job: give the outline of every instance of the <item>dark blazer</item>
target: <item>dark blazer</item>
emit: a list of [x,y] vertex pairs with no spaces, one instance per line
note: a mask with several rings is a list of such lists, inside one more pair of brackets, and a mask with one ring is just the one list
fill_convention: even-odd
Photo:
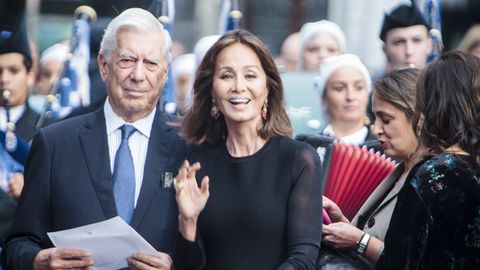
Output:
[[13,197],[12,197],[4,191],[0,189],[0,247],[4,246],[3,245],[4,238],[7,232],[10,228],[13,220],[17,203]]
[[22,115],[16,123],[16,127],[15,132],[18,136],[22,138],[28,142],[29,141],[33,138],[37,130],[36,127],[37,123],[39,119],[40,115],[34,111],[26,104],[26,109]]
[[[27,161],[25,176],[25,186],[18,205],[16,217],[2,254],[2,264],[5,269],[31,269],[34,256],[42,249],[53,247],[46,233],[71,228],[105,220],[117,216],[110,165],[104,113],[103,108],[95,112],[59,122],[39,130],[33,141],[30,155]],[[130,225],[151,244],[157,251],[168,252],[172,250],[178,226],[178,212],[173,188],[162,188],[162,174],[167,171],[176,174],[181,163],[187,155],[187,148],[183,141],[179,139],[177,130],[165,123],[176,120],[157,109],[149,141],[143,181],[136,208]]]

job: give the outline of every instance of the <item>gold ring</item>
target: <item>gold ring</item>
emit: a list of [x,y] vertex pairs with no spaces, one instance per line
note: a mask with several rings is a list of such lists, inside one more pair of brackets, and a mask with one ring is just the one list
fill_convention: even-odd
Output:
[[179,192],[181,188],[182,190],[184,183],[182,182],[177,181],[177,180],[175,177],[173,180],[174,187],[176,192]]

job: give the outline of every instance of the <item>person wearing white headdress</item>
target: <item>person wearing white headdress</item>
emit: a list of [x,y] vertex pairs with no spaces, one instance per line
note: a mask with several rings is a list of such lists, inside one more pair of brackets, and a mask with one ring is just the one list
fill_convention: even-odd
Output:
[[210,35],[202,37],[198,40],[194,47],[193,53],[194,53],[196,60],[196,69],[197,69],[207,52],[212,46],[221,36],[222,35]]
[[184,54],[179,56],[173,61],[172,66],[172,71],[174,83],[176,108],[177,114],[181,115],[185,114],[188,110],[190,106],[191,96],[192,93],[191,88],[195,74],[196,68],[196,59],[194,54]]
[[54,84],[58,79],[63,68],[64,63],[69,53],[69,46],[62,43],[56,43],[42,52],[39,63],[39,73],[34,89],[35,93],[45,95],[49,94]]
[[317,79],[317,83],[316,88],[319,94],[322,106],[330,122],[321,134],[334,137],[341,142],[354,145],[359,145],[368,140],[372,140],[376,138],[368,127],[368,120],[366,113],[369,95],[371,91],[371,77],[366,67],[356,55],[350,54],[330,57],[321,62],[320,75]]
[[306,23],[302,27],[300,31],[299,63],[299,69],[307,71],[318,71],[318,69],[322,60],[330,56],[334,56],[346,53],[347,48],[345,35],[341,28],[336,24],[330,21],[324,20]]

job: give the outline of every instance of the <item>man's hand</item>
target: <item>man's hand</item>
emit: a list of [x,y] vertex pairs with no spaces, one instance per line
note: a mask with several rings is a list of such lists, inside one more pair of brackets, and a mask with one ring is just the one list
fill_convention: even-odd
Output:
[[61,269],[88,269],[88,267],[94,265],[94,261],[90,257],[90,253],[87,251],[79,249],[61,248],[51,248],[42,250],[35,256],[33,264],[33,268],[36,270],[40,270]]
[[154,270],[152,269],[161,270],[169,270],[173,269],[173,261],[169,255],[165,253],[158,252],[158,255],[150,255],[143,253],[136,253],[128,258],[128,266],[133,270]]

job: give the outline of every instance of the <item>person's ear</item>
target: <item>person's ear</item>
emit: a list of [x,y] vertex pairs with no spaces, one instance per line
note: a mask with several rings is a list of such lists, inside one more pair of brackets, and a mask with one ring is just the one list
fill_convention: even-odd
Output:
[[99,54],[97,58],[97,60],[101,77],[104,82],[106,80],[107,70],[107,63],[105,58],[103,54]]

